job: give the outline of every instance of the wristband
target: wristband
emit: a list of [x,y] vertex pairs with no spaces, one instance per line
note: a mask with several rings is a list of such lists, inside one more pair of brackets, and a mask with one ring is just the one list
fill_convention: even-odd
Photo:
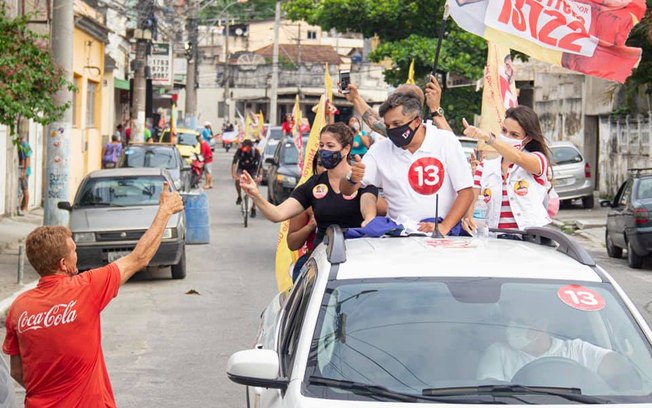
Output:
[[352,171],[350,170],[347,174],[346,176],[346,180],[351,184],[354,185],[358,183],[352,180]]

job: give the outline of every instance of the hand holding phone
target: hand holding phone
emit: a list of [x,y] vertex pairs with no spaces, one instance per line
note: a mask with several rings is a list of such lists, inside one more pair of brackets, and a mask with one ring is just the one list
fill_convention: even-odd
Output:
[[347,89],[350,82],[350,71],[348,70],[340,70],[339,75],[339,79],[340,89],[341,93],[346,94],[350,93],[351,92]]

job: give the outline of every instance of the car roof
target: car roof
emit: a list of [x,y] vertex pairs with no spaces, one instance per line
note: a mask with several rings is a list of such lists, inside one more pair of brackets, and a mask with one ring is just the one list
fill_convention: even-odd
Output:
[[134,168],[122,168],[106,169],[98,170],[94,171],[88,175],[88,178],[104,178],[115,177],[138,176],[156,176],[163,175],[166,169],[156,168],[152,168],[136,167]]
[[164,148],[175,149],[176,147],[177,146],[169,143],[161,143],[155,142],[153,143],[131,143],[126,147],[127,149],[132,148],[150,149],[159,148]]
[[549,143],[549,147],[551,148],[556,147],[562,147],[560,146],[567,147],[572,147],[576,149],[578,149],[572,142],[566,141],[557,141]]
[[583,264],[551,247],[528,242],[490,238],[484,240],[459,237],[448,239],[443,241],[425,237],[405,237],[401,238],[367,238],[346,240],[346,261],[339,265],[337,280],[373,278],[428,277],[451,277],[522,278],[601,282],[601,278],[592,267]]
[[[176,129],[177,133],[187,133],[199,135],[200,133],[193,129],[187,128],[178,128]],[[163,132],[169,132],[171,128],[167,128],[162,131]]]

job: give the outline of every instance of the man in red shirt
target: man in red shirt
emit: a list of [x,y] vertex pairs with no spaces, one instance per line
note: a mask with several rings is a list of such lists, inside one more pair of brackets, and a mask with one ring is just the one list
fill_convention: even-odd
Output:
[[133,252],[109,265],[78,275],[76,247],[68,228],[60,226],[46,226],[37,228],[28,235],[26,242],[26,254],[31,264],[41,277],[36,288],[26,292],[17,298],[10,307],[6,320],[6,335],[3,346],[3,352],[11,356],[11,376],[26,389],[25,407],[116,407],[115,402],[101,347],[100,313],[117,294],[119,289],[134,273],[145,268],[158,249],[167,223],[171,215],[183,210],[183,204],[179,193],[169,191],[169,186],[165,185],[160,197],[158,211],[151,226],[139,240]]
[[200,152],[204,158],[204,167],[205,175],[206,179],[204,188],[208,189],[212,188],[212,170],[213,154],[209,143],[201,136],[203,135],[198,135],[197,138],[198,142],[200,145]]
[[282,124],[282,130],[283,136],[293,135],[292,134],[292,129],[294,125],[294,123],[293,116],[290,114],[286,114],[285,120]]

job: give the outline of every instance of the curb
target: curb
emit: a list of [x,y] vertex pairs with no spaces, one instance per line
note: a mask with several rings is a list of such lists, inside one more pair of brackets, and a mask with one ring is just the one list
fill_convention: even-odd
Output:
[[25,292],[32,289],[36,287],[38,280],[35,280],[26,284],[20,289],[8,297],[1,300],[0,303],[0,316],[5,316],[9,308],[16,298]]

